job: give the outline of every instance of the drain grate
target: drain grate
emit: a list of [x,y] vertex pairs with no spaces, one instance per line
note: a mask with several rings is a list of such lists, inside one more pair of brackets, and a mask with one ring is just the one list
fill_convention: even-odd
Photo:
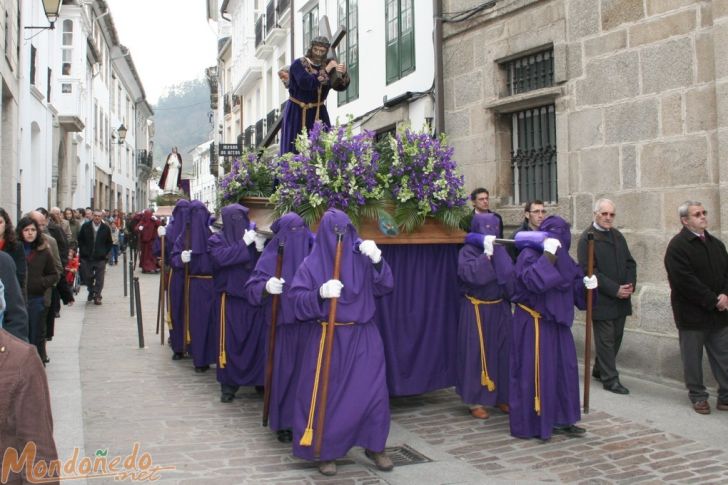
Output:
[[391,447],[384,449],[393,462],[395,466],[400,466],[432,462],[432,460],[424,455],[405,444],[401,446]]

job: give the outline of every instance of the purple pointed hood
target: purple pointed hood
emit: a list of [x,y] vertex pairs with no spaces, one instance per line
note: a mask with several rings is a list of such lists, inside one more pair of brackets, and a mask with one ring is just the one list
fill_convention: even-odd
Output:
[[189,201],[185,199],[180,199],[175,205],[175,207],[172,213],[172,218],[166,229],[166,240],[174,243],[185,226],[189,210]]
[[498,236],[500,233],[500,222],[497,216],[492,213],[478,213],[473,216],[471,224],[471,232],[475,232],[486,235]]
[[230,245],[237,243],[242,239],[244,232],[249,227],[248,208],[236,203],[221,208],[221,216],[223,224],[222,233],[224,240]]
[[207,242],[211,234],[208,224],[210,213],[204,204],[201,201],[195,200],[190,203],[189,216],[188,220],[190,229],[190,249],[193,254],[203,254],[207,252]]
[[563,289],[569,289],[573,280],[580,270],[569,254],[571,239],[570,224],[560,216],[552,215],[545,218],[538,230],[548,232],[551,237],[558,239],[562,246],[557,252],[556,257],[556,267],[559,271],[564,281],[560,286]]

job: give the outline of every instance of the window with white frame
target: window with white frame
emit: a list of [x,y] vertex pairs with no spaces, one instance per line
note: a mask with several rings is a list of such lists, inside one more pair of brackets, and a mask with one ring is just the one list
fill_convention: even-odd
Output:
[[62,45],[62,65],[61,76],[68,76],[72,75],[73,44],[73,21],[69,19],[63,20]]

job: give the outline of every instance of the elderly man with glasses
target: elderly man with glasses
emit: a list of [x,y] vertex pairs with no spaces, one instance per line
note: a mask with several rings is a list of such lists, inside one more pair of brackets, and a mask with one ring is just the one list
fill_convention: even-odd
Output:
[[593,222],[582,234],[579,241],[577,251],[579,263],[586,273],[588,259],[587,242],[589,233],[594,234],[594,273],[597,277],[599,294],[594,303],[592,316],[593,320],[596,352],[596,360],[591,375],[602,382],[604,389],[617,394],[629,394],[629,390],[620,383],[616,362],[623,336],[626,317],[632,314],[631,297],[635,290],[636,280],[636,263],[631,254],[625,238],[620,231],[614,228],[615,205],[610,199],[598,199],[594,205]]
[[700,201],[686,201],[678,209],[678,214],[683,227],[669,242],[664,259],[671,291],[671,303],[679,337],[680,351],[683,364],[685,382],[693,408],[698,414],[710,414],[709,395],[703,382],[702,365],[703,347],[707,350],[710,366],[718,385],[717,410],[728,411],[728,310],[728,255],[724,243],[707,231],[707,212]]

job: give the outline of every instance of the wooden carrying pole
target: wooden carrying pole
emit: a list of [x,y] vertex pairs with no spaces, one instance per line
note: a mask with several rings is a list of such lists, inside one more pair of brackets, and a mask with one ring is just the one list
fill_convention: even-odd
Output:
[[[325,332],[324,360],[322,371],[320,403],[318,411],[315,438],[315,456],[317,459],[320,455],[324,432],[326,408],[327,404],[329,378],[334,340],[334,335],[336,316],[337,298],[332,298],[330,302],[330,307],[328,321],[326,326],[323,331]],[[343,241],[343,233],[337,233],[337,241],[334,265],[334,269],[332,279],[339,280],[340,276],[340,269]]]
[[[280,295],[272,295],[271,302],[271,319],[269,333],[267,363],[266,361],[264,388],[264,405],[262,422],[263,426],[268,426],[268,421],[270,406],[270,397],[271,393],[275,348],[276,328]],[[281,278],[283,261],[284,245],[283,241],[280,241],[277,250],[277,256],[275,274],[275,278]]]
[[[583,412],[589,414],[590,385],[591,377],[591,352],[592,328],[593,289],[588,289],[586,295],[585,341],[584,368],[584,383]],[[588,233],[587,253],[588,257],[587,262],[587,276],[593,276],[594,268],[594,236],[592,232]]]
[[157,322],[157,333],[160,334],[160,341],[161,345],[164,345],[164,338],[165,330],[164,332],[165,318],[166,287],[166,274],[165,251],[165,237],[163,234],[160,238],[161,251],[160,249],[161,256],[160,261],[160,285],[158,309]]

